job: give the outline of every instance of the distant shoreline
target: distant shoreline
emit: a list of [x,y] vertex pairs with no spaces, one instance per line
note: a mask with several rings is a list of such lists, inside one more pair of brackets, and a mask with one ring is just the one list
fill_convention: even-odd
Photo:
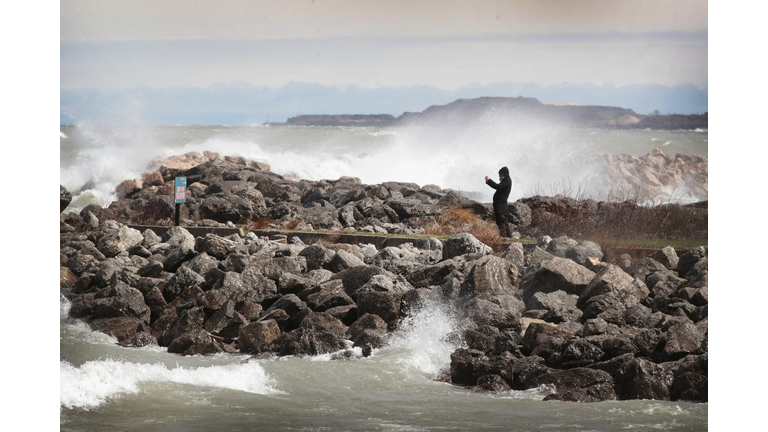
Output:
[[629,109],[617,107],[589,105],[557,104],[545,104],[534,98],[483,97],[474,99],[460,99],[446,105],[432,106],[421,112],[407,112],[398,117],[388,114],[312,114],[289,117],[285,123],[273,122],[264,123],[270,126],[336,126],[387,127],[418,123],[439,123],[454,124],[459,118],[463,122],[471,121],[487,115],[497,115],[519,121],[547,122],[583,128],[628,129],[684,130],[708,129],[708,113],[689,115],[676,114],[664,115],[640,115]]

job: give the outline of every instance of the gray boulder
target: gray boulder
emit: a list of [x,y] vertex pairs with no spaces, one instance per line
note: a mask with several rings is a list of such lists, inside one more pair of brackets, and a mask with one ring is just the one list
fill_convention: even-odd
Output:
[[597,262],[602,261],[604,255],[600,246],[596,243],[589,241],[583,241],[580,243],[570,247],[565,250],[565,257],[572,260],[578,264],[589,267],[592,263],[592,259],[596,260]]
[[443,243],[443,260],[450,259],[459,256],[472,253],[488,254],[492,253],[492,249],[475,238],[472,234],[466,233],[461,233],[452,236]]
[[666,246],[655,253],[652,258],[659,262],[663,265],[668,269],[673,270],[677,270],[679,258],[674,248],[670,246]]
[[480,258],[475,261],[462,287],[460,294],[462,297],[466,296],[471,297],[476,296],[487,298],[499,295],[515,295],[519,296],[518,290],[519,280],[519,274],[516,267],[508,261],[502,258],[491,255]]
[[544,261],[531,272],[525,276],[522,282],[523,296],[523,300],[527,303],[536,292],[548,293],[558,291],[564,291],[570,294],[580,295],[596,275],[595,273],[585,267],[580,265],[569,259],[555,257],[548,261]]
[[94,234],[96,240],[95,243],[97,249],[107,257],[113,257],[127,250],[136,245],[141,244],[144,238],[139,231],[114,221],[109,220],[103,223]]
[[546,251],[555,256],[562,258],[566,258],[566,250],[578,244],[575,240],[571,239],[566,236],[561,236],[551,240],[547,245]]

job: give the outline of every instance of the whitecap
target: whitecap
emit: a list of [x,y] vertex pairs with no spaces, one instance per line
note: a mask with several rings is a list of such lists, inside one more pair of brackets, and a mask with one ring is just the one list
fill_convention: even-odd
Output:
[[60,361],[60,407],[65,408],[77,408],[90,409],[125,395],[139,394],[145,384],[158,383],[182,384],[231,390],[265,395],[282,393],[276,388],[273,380],[258,363],[254,361],[243,363],[194,368],[178,366],[170,369],[162,364],[147,364],[108,359],[104,360],[89,361],[77,367],[66,361]]

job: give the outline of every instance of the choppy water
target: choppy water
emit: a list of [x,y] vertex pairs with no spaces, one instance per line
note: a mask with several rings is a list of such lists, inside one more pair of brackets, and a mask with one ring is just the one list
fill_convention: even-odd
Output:
[[114,199],[113,192],[116,185],[125,179],[138,178],[154,159],[188,152],[209,150],[225,155],[239,155],[269,164],[274,172],[296,179],[337,179],[342,176],[359,177],[365,185],[393,181],[414,182],[422,186],[432,184],[465,192],[474,192],[477,200],[489,202],[492,190],[484,185],[485,175],[494,177],[501,166],[509,166],[513,183],[510,200],[541,193],[565,192],[562,185],[567,184],[575,189],[594,180],[595,168],[584,161],[584,157],[603,153],[645,155],[657,148],[667,154],[708,155],[708,131],[684,131],[569,129],[559,126],[518,125],[487,119],[470,124],[441,128],[421,126],[386,128],[370,128],[259,126],[141,126],[79,124],[60,127],[60,182],[76,195],[68,211],[77,211],[91,202],[106,206]]
[[450,312],[438,306],[429,307],[410,317],[390,343],[365,359],[356,351],[350,360],[334,360],[331,355],[257,360],[246,355],[225,355],[184,357],[168,353],[157,347],[127,348],[118,346],[113,338],[89,330],[87,326],[68,317],[68,302],[62,298],[60,329],[60,430],[65,431],[152,430],[175,431],[216,430],[377,431],[460,431],[493,430],[505,431],[662,430],[700,431],[707,429],[708,404],[652,401],[629,401],[586,404],[541,401],[552,389],[547,387],[496,394],[476,393],[435,380],[450,366],[450,353],[458,346],[448,336],[457,326]]

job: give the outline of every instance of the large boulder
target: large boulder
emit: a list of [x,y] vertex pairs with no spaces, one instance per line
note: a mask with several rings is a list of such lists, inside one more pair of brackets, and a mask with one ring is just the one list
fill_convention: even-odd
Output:
[[599,271],[579,296],[578,306],[584,308],[591,298],[601,295],[610,294],[614,294],[621,300],[625,307],[629,307],[641,302],[647,298],[650,293],[648,289],[642,281],[633,277],[617,266],[612,264],[608,264]]
[[124,317],[135,318],[149,324],[151,315],[151,311],[145,302],[143,294],[137,289],[130,286],[122,282],[117,282],[116,286],[105,288],[100,291],[94,301],[93,310],[90,316],[91,319]]
[[305,355],[313,356],[335,352],[346,348],[346,344],[343,339],[334,333],[327,331],[301,327],[290,332],[281,334],[275,342],[275,346],[281,346],[280,355],[296,355],[300,356]]
[[144,238],[139,231],[114,221],[109,220],[103,223],[94,234],[96,240],[95,243],[97,249],[107,257],[113,257],[143,242]]
[[414,288],[403,279],[392,279],[384,275],[374,275],[369,281],[355,292],[352,298],[356,300],[358,315],[361,317],[367,313],[377,315],[383,319],[387,324],[390,331],[395,328],[400,317],[401,301],[404,293]]
[[270,320],[259,321],[251,323],[241,328],[239,332],[238,342],[240,351],[247,353],[252,353],[259,354],[265,352],[271,351],[273,342],[280,336],[281,332],[276,321]]
[[582,316],[582,312],[577,306],[578,296],[561,291],[557,291],[549,293],[537,292],[530,299],[528,305],[528,309],[545,311],[543,318],[546,322],[559,323],[566,321],[572,321],[579,322]]
[[488,254],[492,253],[492,249],[475,238],[472,234],[466,233],[460,233],[452,236],[443,243],[443,259],[446,260],[459,256],[472,253]]
[[64,186],[60,185],[60,213],[64,211],[72,201],[72,196],[71,194]]
[[507,260],[493,255],[489,255],[476,260],[467,277],[460,293],[461,296],[471,297],[476,296],[488,298],[500,295],[508,295],[519,296],[517,287],[519,282],[519,274],[517,268]]
[[585,267],[580,265],[569,259],[556,257],[552,259],[543,262],[525,277],[522,283],[523,293],[523,299],[527,304],[531,297],[537,292],[548,293],[558,291],[564,291],[569,294],[580,295],[596,275],[595,273]]
[[569,258],[578,264],[585,266],[591,265],[593,260],[598,262],[602,260],[604,255],[600,246],[596,243],[589,241],[583,241],[580,243],[570,247],[565,250],[565,258]]
[[565,370],[551,370],[532,379],[528,385],[535,386],[550,384],[555,385],[556,393],[547,396],[544,400],[555,400],[581,402],[597,402],[618,399],[614,389],[614,380],[607,372],[586,368],[577,368]]
[[619,378],[617,382],[620,396],[624,399],[643,399],[666,400],[670,400],[670,388],[673,382],[673,376],[661,366],[649,360],[642,358],[635,358],[623,364],[619,370]]

